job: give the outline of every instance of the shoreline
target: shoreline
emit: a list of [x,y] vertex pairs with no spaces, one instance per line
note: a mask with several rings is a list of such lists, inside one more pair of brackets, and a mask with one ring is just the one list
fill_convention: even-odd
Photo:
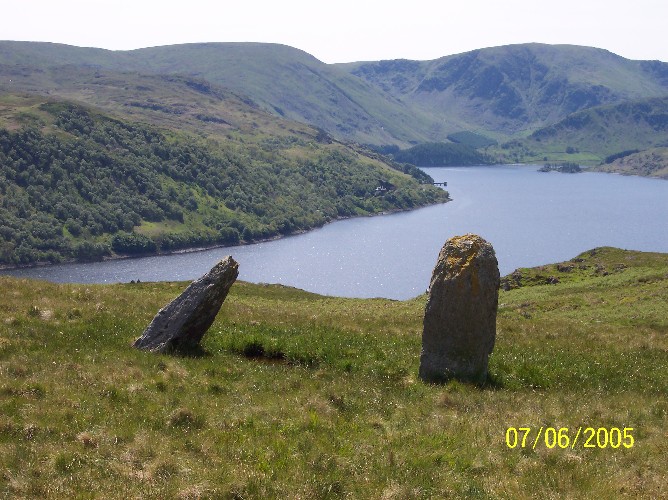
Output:
[[[331,223],[355,218],[380,216],[412,211],[453,201],[449,196],[445,201],[403,209],[390,210],[372,214],[338,217],[330,220],[319,226],[315,226],[308,229],[304,229],[285,235],[280,234],[269,237],[248,242],[241,242],[233,245],[221,244],[215,244],[197,247],[188,247],[174,250],[154,252],[135,255],[117,255],[107,256],[97,260],[84,260],[70,259],[55,263],[45,262],[39,262],[27,264],[12,265],[8,264],[0,264],[0,272],[72,264],[81,264],[142,258],[201,252],[221,248],[231,248],[269,242],[300,235],[319,229]],[[588,173],[603,174],[641,178],[660,181],[668,179],[664,177],[641,175],[634,173],[600,170],[595,170],[596,166],[583,168],[582,173]],[[516,167],[539,167],[538,163],[504,163],[489,165],[470,165],[463,168],[490,167],[501,167],[505,166]],[[458,168],[454,167],[423,167],[426,168]]]
[[446,200],[437,203],[422,205],[406,209],[402,209],[390,210],[372,214],[338,217],[330,220],[321,225],[306,229],[302,229],[289,234],[282,235],[280,234],[269,237],[248,242],[241,242],[233,245],[219,244],[215,244],[199,247],[189,247],[168,251],[151,252],[134,255],[120,255],[118,254],[104,257],[98,260],[84,260],[70,259],[55,263],[45,262],[40,262],[18,265],[0,264],[0,272],[27,269],[44,268],[52,266],[75,264],[82,264],[134,259],[202,252],[222,248],[232,248],[270,242],[304,234],[324,227],[329,224],[350,219],[366,217],[373,217],[391,215],[397,213],[406,212],[450,202],[452,200],[449,196]]

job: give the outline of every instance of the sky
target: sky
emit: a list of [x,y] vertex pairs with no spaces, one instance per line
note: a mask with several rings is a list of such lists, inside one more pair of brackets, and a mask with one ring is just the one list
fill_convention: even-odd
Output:
[[329,63],[405,58],[427,60],[480,48],[527,42],[582,45],[603,48],[629,59],[656,59],[668,62],[667,0],[455,0],[428,1],[424,0],[271,0],[0,0],[0,40],[46,41],[81,46],[121,50],[193,42],[264,42],[279,43],[302,49],[324,62]]

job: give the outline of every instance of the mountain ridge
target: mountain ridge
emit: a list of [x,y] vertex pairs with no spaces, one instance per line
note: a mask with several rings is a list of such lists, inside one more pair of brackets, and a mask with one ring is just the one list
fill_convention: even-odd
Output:
[[379,145],[396,144],[404,147],[425,142],[446,141],[449,134],[463,131],[480,132],[501,141],[522,136],[565,118],[570,113],[604,104],[668,95],[668,64],[660,61],[632,61],[602,49],[569,45],[520,44],[480,49],[427,61],[396,60],[334,64],[326,64],[304,51],[286,45],[251,42],[186,44],[153,47],[123,51],[76,47],[42,42],[0,42],[0,65],[31,64],[40,68],[62,65],[157,74],[176,74],[203,79],[247,96],[265,110],[277,115],[321,128],[339,139]]
[[[668,92],[664,72],[668,73],[668,64],[628,60],[602,49],[569,45],[519,44],[478,50],[425,62],[407,61],[384,61],[367,64],[352,64],[345,66],[349,71],[371,82],[398,97],[402,97],[420,106],[437,106],[440,111],[454,110],[464,116],[469,116],[485,102],[487,109],[479,113],[478,123],[484,130],[486,126],[496,130],[504,126],[514,131],[530,130],[562,118],[573,112],[599,105],[637,98],[663,96]],[[633,80],[638,75],[646,77],[640,82]]]

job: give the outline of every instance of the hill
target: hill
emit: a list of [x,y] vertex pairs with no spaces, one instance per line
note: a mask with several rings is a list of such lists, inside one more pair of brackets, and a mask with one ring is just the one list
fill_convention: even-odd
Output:
[[[417,379],[424,296],[405,302],[324,297],[276,285],[236,283],[205,340],[202,356],[180,357],[146,354],[130,347],[157,311],[185,288],[186,283],[151,283],[116,285],[62,285],[0,277],[0,286],[8,292],[0,300],[0,495],[13,498],[98,496],[106,498],[151,497],[171,498],[296,497],[548,497],[558,495],[571,498],[663,497],[668,464],[665,460],[668,377],[665,369],[667,344],[668,256],[606,248],[588,252],[560,265],[520,271],[522,287],[500,292],[496,347],[490,359],[491,379],[485,388],[453,382],[443,385],[424,384]],[[506,438],[509,428],[531,428],[526,444]],[[535,277],[552,274],[561,278],[549,285]]]
[[56,68],[94,69],[126,73],[178,75],[194,78],[235,91],[272,114],[318,127],[341,139],[353,139],[360,143],[397,143],[404,144],[426,140],[431,120],[409,109],[398,100],[379,91],[362,80],[321,62],[303,51],[282,45],[254,43],[222,43],[188,44],[150,48],[131,51],[107,51],[99,49],[86,49],[56,44],[21,42],[0,42],[0,65],[4,65],[6,71],[20,72],[22,68],[28,67],[47,73]]
[[[236,244],[304,231],[338,218],[399,210],[447,200],[447,192],[420,182],[378,156],[337,143],[320,131],[278,120],[210,87],[193,87],[191,80],[173,82],[180,91],[205,93],[201,107],[195,99],[182,103],[170,100],[169,86],[148,90],[150,99],[131,101],[114,92],[113,78],[99,76],[99,84],[107,90],[93,92],[96,103],[110,96],[104,106],[118,111],[119,102],[126,102],[130,116],[142,117],[164,126],[160,128],[130,120],[127,115],[110,116],[85,106],[35,96],[5,95],[0,98],[0,161],[0,264],[23,264],[74,259],[97,259],[116,254],[148,253],[217,244]],[[375,189],[384,182],[394,186],[391,191],[380,194]],[[421,172],[413,172],[422,181],[429,178]]]
[[599,106],[572,114],[555,124],[539,129],[525,139],[508,142],[495,150],[502,152],[506,159],[514,161],[580,161],[598,164],[604,162],[606,158],[634,150],[643,150],[655,147],[668,146],[668,97],[625,102],[613,105]]
[[424,140],[430,124],[429,119],[403,105],[400,101],[376,89],[365,82],[318,60],[305,52],[284,45],[252,43],[210,43],[149,48],[132,51],[128,54],[138,68],[147,68],[157,73],[169,73],[178,72],[201,77],[247,95],[264,108],[276,114],[324,129],[336,137],[361,143],[382,142],[406,142]]
[[638,175],[668,179],[668,147],[652,148],[643,151],[630,152],[618,158],[610,158],[611,161],[606,161],[598,166],[594,167],[594,170],[606,172],[619,173],[627,175]]
[[505,140],[557,122],[574,112],[600,105],[668,95],[668,64],[657,61],[631,61],[603,50],[577,46],[529,44],[482,49],[429,61],[398,60],[328,65],[297,49],[275,44],[241,43],[188,44],[116,52],[51,44],[22,42],[0,42],[0,67],[17,72],[26,65],[44,71],[57,66],[185,76],[223,86],[248,97],[266,111],[321,128],[337,138],[375,145],[394,144],[404,147],[426,142],[446,142],[449,135],[464,132],[477,132],[492,139]]
[[350,64],[344,66],[348,71],[416,108],[444,116],[446,121],[455,118],[471,130],[479,130],[507,137],[557,122],[572,113],[595,106],[642,98],[664,96],[668,93],[668,64],[655,61],[631,61],[601,49],[562,45],[524,44],[482,49],[429,61],[415,61],[401,60]]

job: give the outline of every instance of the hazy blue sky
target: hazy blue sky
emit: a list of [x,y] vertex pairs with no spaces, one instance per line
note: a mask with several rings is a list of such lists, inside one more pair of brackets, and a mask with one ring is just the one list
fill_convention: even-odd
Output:
[[283,43],[303,50],[328,63],[401,58],[428,59],[484,47],[526,42],[561,43],[600,47],[632,59],[659,59],[668,62],[668,0],[477,0],[411,0],[399,2],[391,0],[233,0],[180,0],[176,1],[108,0],[2,0],[0,39],[46,41],[113,49],[127,49],[190,42],[250,41]]

